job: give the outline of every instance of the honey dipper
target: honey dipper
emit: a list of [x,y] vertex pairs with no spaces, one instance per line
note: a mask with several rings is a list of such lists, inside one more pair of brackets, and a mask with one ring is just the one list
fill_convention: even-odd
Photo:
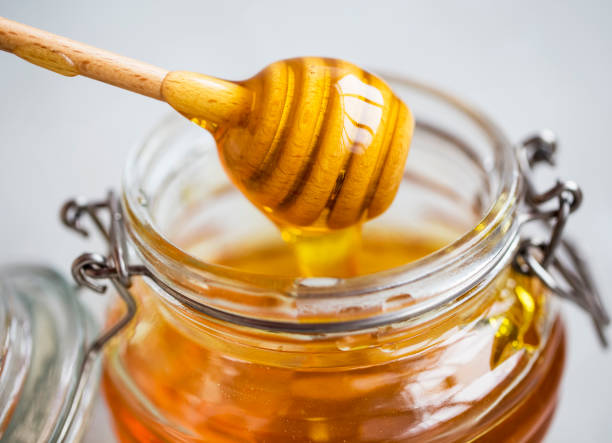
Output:
[[382,80],[350,63],[334,59],[314,58],[298,58],[275,62],[250,79],[243,81],[228,81],[193,72],[170,71],[93,47],[0,17],[0,49],[10,52],[32,63],[66,76],[81,75],[166,102],[182,114],[210,131],[216,139],[221,160],[231,179],[252,202],[279,224],[326,229],[343,228],[381,214],[392,202],[401,180],[415,122],[410,111]]

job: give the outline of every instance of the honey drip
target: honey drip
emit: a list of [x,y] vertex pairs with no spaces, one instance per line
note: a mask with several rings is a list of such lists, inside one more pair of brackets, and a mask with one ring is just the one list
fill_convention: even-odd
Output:
[[79,74],[78,69],[73,61],[65,54],[47,48],[41,45],[35,44],[21,45],[14,50],[14,54],[34,64],[65,76],[73,77]]
[[[281,229],[282,237],[292,245],[304,276],[348,277],[358,274],[354,257],[360,246],[360,223],[379,215],[391,204],[401,180],[414,124],[410,111],[382,80],[349,63],[338,60],[312,57],[292,59],[271,64],[254,77],[243,82],[228,82],[203,75],[185,72],[170,72],[164,81],[162,92],[165,100],[193,122],[210,131],[216,139],[220,158],[228,175],[245,196]],[[232,106],[220,106],[231,99]]]
[[356,225],[351,227],[333,231],[323,232],[313,232],[305,231],[299,228],[289,227],[282,228],[281,233],[283,240],[291,245],[296,258],[300,276],[309,277],[321,276],[342,278],[354,276],[360,274],[358,257],[361,251],[362,240],[361,225]]

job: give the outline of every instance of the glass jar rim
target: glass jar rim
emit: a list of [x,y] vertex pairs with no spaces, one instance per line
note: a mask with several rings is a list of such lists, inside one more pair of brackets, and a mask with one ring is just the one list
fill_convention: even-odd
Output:
[[[400,289],[414,296],[416,287],[424,288],[433,275],[439,280],[444,278],[444,274],[453,275],[467,262],[472,269],[462,271],[464,277],[442,287],[429,285],[427,297],[415,296],[408,312],[403,312],[403,319],[446,305],[471,289],[491,280],[498,271],[509,262],[518,242],[518,225],[515,214],[522,188],[517,157],[509,140],[500,129],[481,112],[455,97],[429,85],[394,75],[382,75],[389,83],[415,89],[447,104],[466,117],[484,133],[494,150],[495,161],[492,166],[500,178],[491,203],[475,226],[457,239],[426,257],[404,265],[371,274],[341,279],[320,279],[287,277],[254,273],[200,260],[174,244],[156,226],[148,209],[139,203],[140,185],[136,172],[141,155],[172,121],[167,119],[155,128],[138,148],[131,151],[123,176],[123,202],[130,238],[146,262],[155,257],[164,262],[164,268],[180,269],[189,275],[189,281],[200,281],[204,287],[212,281],[231,288],[257,293],[269,291],[292,297],[319,299],[360,296],[360,302],[364,303],[364,297],[375,297],[379,301],[389,295],[389,291]],[[164,277],[165,269],[158,267],[152,271],[160,280],[168,282]]]

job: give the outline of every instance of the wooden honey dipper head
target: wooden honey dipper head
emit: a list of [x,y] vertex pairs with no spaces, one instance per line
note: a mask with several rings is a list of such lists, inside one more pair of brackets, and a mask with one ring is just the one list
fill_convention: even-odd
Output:
[[[391,204],[401,181],[414,126],[414,120],[410,111],[383,80],[347,62],[324,58],[296,58],[273,63],[247,81],[218,83],[218,79],[187,72],[169,72],[161,89],[164,99],[182,113],[211,131],[217,140],[219,155],[229,176],[246,197],[278,224],[317,229],[340,229],[380,215]],[[192,87],[197,81],[202,81],[202,90]]]
[[0,49],[10,52],[30,62],[66,76],[82,75],[167,102],[184,115],[212,132],[217,141],[220,157],[231,179],[247,197],[277,223],[315,229],[336,229],[346,227],[381,214],[392,202],[400,183],[415,122],[409,110],[382,80],[349,63],[334,59],[314,58],[298,58],[273,63],[252,78],[241,82],[231,82],[191,72],[167,70],[96,48],[0,17]]

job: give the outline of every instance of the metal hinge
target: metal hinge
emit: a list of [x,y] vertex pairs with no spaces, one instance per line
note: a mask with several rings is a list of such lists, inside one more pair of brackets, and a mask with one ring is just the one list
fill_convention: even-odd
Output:
[[562,235],[569,217],[582,203],[582,193],[579,186],[573,181],[558,181],[549,189],[540,193],[536,191],[531,172],[538,164],[543,163],[553,166],[557,147],[556,136],[550,131],[545,130],[526,139],[517,147],[519,162],[525,185],[525,201],[530,210],[526,221],[537,220],[547,227],[549,237],[545,241],[528,238],[522,240],[514,261],[515,268],[522,274],[538,276],[546,286],[556,294],[575,303],[590,315],[602,345],[607,347],[608,343],[603,330],[610,321],[585,260],[583,259],[576,246]]

